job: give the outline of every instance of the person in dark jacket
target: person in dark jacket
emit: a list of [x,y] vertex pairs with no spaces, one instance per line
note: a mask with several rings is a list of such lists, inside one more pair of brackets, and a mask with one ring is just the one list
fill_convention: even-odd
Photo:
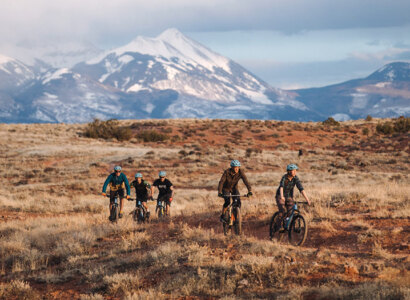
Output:
[[305,199],[309,206],[310,205],[310,201],[303,187],[301,182],[296,174],[296,170],[298,169],[297,165],[293,164],[289,164],[287,167],[287,174],[283,175],[276,193],[276,201],[280,214],[278,221],[279,223],[282,218],[286,212],[292,208],[294,204],[294,187],[296,186]]
[[169,218],[170,216],[170,209],[171,203],[173,199],[174,190],[173,185],[170,180],[169,181],[166,177],[166,172],[164,171],[160,171],[159,174],[159,178],[154,181],[151,187],[151,195],[155,194],[154,193],[154,187],[157,187],[159,192],[157,200],[164,201],[166,204],[166,213]]
[[109,175],[105,181],[103,186],[102,193],[103,196],[106,196],[106,190],[108,185],[110,185],[110,206],[109,204],[110,211],[115,198],[118,195],[120,199],[120,209],[119,218],[123,218],[123,208],[125,195],[124,194],[124,187],[125,185],[127,194],[126,198],[129,199],[130,197],[130,186],[126,175],[121,172],[123,169],[119,166],[114,166],[114,172]]
[[136,173],[135,176],[135,180],[131,182],[131,186],[135,188],[136,196],[136,204],[138,199],[139,200],[140,200],[146,211],[147,215],[146,214],[147,219],[149,218],[150,214],[149,207],[148,209],[147,202],[150,197],[149,192],[151,190],[151,186],[148,182],[148,181],[143,180],[143,177],[141,173]]
[[[230,205],[230,198],[231,200],[230,194],[235,195],[239,195],[238,183],[241,178],[247,188],[248,192],[247,197],[252,196],[252,189],[250,184],[244,172],[240,167],[241,165],[238,160],[232,160],[230,164],[231,168],[225,170],[219,182],[218,189],[218,197],[223,197],[225,201],[222,208],[222,213],[220,219],[223,223],[224,221],[223,216],[227,207]],[[233,197],[232,196],[233,200],[237,199],[239,203],[239,207],[241,206],[240,197]]]

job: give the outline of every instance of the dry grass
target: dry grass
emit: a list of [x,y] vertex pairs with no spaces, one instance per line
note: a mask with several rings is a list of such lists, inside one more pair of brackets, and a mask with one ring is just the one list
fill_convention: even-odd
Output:
[[[278,122],[274,121],[180,120],[154,121],[122,121],[117,125],[140,132],[154,130],[171,138],[159,142],[143,141],[135,138],[125,141],[91,139],[80,136],[86,125],[47,124],[17,125],[0,124],[0,177],[3,184],[0,188],[0,298],[34,299],[43,297],[46,285],[49,298],[106,299],[164,299],[184,297],[239,299],[259,298],[296,299],[365,299],[409,298],[408,250],[410,192],[407,136],[379,136],[375,134],[378,120],[342,122],[337,128],[315,123]],[[146,180],[154,181],[160,169],[165,169],[176,188],[171,221],[159,223],[154,216],[151,223],[137,226],[127,213],[132,211],[135,202],[127,202],[125,206],[126,217],[117,224],[108,223],[108,200],[99,195],[103,181],[116,164],[121,164],[129,179],[138,171],[143,173]],[[313,204],[299,206],[309,225],[308,238],[303,247],[291,247],[286,240],[281,243],[268,241],[268,224],[276,208],[274,194],[288,162],[298,163],[300,170],[299,175]],[[243,235],[224,237],[218,219],[223,200],[216,197],[219,178],[231,159],[240,159],[254,188],[254,197],[242,200]],[[155,213],[155,202],[148,202],[151,212]],[[298,151],[302,147],[305,153],[299,158]],[[304,199],[296,192],[298,201]]]

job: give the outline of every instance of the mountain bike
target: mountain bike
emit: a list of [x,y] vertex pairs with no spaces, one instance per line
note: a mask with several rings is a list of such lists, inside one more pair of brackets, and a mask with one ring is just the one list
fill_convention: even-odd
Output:
[[[114,202],[112,204],[110,209],[110,213],[109,220],[114,223],[114,222],[116,223],[118,221],[119,217],[119,196],[117,193],[114,198]],[[110,198],[110,195],[107,195],[108,198]]]
[[164,201],[159,198],[157,200],[156,211],[158,218],[159,219],[163,219],[167,214],[166,204],[165,201]]
[[132,198],[128,200],[131,201],[137,200],[136,201],[136,207],[133,212],[132,211],[134,221],[138,222],[139,223],[143,223],[147,221],[148,223],[149,219],[149,215],[145,208],[142,204],[142,201],[138,199],[132,199]]
[[288,237],[291,244],[299,246],[305,242],[307,236],[308,228],[307,224],[304,218],[301,214],[298,208],[297,204],[305,204],[308,202],[300,202],[296,201],[290,210],[283,216],[281,220],[277,220],[280,216],[279,211],[274,213],[271,220],[269,228],[269,232],[271,240],[276,239],[281,242],[285,233],[288,233]]
[[[236,235],[241,235],[242,231],[242,225],[241,210],[239,205],[239,201],[238,201],[240,197],[247,197],[247,195],[227,195],[224,197],[230,197],[232,200],[229,206],[224,209],[223,220],[223,229],[224,235],[227,235],[229,231],[233,228]],[[234,199],[232,198],[235,197]]]

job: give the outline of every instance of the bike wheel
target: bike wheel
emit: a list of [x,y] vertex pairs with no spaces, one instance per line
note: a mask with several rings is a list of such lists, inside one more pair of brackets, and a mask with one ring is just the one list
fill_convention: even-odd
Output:
[[159,207],[158,210],[158,219],[162,219],[164,216],[164,208],[163,207]]
[[279,222],[280,214],[279,212],[275,212],[270,222],[269,230],[270,238],[271,240],[275,239],[279,241],[281,241],[283,238],[284,232],[281,232],[282,226],[281,228],[282,221]]
[[308,230],[306,221],[302,215],[295,215],[290,225],[289,234],[289,240],[291,244],[296,245],[298,246],[303,244],[306,239]]
[[119,217],[119,210],[117,205],[113,204],[110,212],[110,218],[111,222],[117,222],[117,221]]
[[145,216],[144,209],[140,207],[137,210],[137,219],[138,223],[141,223],[145,221]]
[[240,208],[238,207],[236,207],[233,212],[235,217],[234,226],[236,236],[237,235],[241,235],[242,231],[242,226],[241,217]]

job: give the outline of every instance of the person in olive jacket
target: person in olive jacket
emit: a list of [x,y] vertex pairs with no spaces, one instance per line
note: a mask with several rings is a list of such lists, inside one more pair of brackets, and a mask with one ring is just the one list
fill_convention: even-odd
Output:
[[[251,186],[244,172],[240,167],[241,165],[238,160],[232,160],[230,164],[231,168],[225,170],[219,182],[218,191],[218,197],[223,197],[225,201],[222,208],[222,213],[220,218],[221,222],[225,222],[223,216],[227,207],[230,205],[230,195],[239,195],[238,183],[241,178],[248,190],[247,197],[252,196]],[[231,197],[239,201],[239,207],[241,206],[240,197]]]

